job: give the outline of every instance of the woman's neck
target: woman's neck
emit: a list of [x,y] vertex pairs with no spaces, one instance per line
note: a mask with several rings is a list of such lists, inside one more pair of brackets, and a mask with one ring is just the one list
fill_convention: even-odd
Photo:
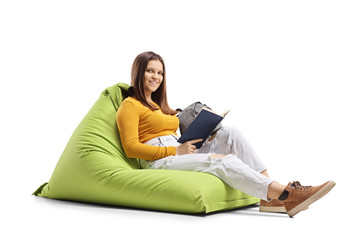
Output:
[[145,100],[150,104],[154,103],[154,101],[153,101],[151,96],[152,96],[151,92],[150,94],[146,94],[145,96]]

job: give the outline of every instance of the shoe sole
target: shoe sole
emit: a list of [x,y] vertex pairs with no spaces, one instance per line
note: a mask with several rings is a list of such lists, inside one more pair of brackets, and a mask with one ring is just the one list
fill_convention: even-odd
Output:
[[[272,207],[260,206],[259,209],[260,212],[264,212],[277,213],[287,213],[286,209],[284,208],[286,207]],[[309,208],[307,207],[304,209],[302,210],[306,210]]]
[[335,182],[331,181],[330,182],[326,184],[326,185],[313,195],[300,204],[289,211],[288,210],[288,214],[291,218],[292,217],[301,211],[307,209],[309,205],[310,205],[324,196],[335,186]]
[[286,207],[272,207],[260,206],[259,209],[260,212],[265,212],[280,213],[285,213],[287,212],[285,208]]

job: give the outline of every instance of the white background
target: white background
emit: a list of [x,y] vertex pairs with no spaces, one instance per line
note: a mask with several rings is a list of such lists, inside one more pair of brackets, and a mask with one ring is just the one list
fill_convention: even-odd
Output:
[[[94,239],[102,237],[148,239],[249,238],[290,239],[356,236],[355,221],[350,218],[359,214],[358,206],[359,192],[358,170],[360,138],[359,85],[360,47],[360,9],[358,1],[228,1],[133,1],[13,1],[0,2],[0,34],[1,174],[1,219],[6,221],[1,228],[0,235],[11,234],[6,239],[29,237],[36,239]],[[185,107],[192,102],[200,100],[219,112],[232,109],[223,124],[235,126],[245,134],[267,166],[272,177],[283,184],[299,179],[303,185],[316,185],[328,180],[336,180],[337,186],[328,195],[291,220],[287,215],[258,213],[257,207],[209,215],[204,217],[57,201],[31,196],[37,187],[48,180],[71,134],[104,89],[119,82],[130,83],[130,70],[132,62],[138,54],[149,50],[159,53],[166,62],[169,104],[174,108]]]

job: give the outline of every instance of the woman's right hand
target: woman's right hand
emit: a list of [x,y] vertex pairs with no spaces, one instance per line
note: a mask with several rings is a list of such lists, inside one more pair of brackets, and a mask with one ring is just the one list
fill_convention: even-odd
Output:
[[197,140],[193,140],[185,142],[176,148],[176,155],[190,154],[194,153],[196,149],[195,143],[200,142],[203,140],[201,139],[195,139]]

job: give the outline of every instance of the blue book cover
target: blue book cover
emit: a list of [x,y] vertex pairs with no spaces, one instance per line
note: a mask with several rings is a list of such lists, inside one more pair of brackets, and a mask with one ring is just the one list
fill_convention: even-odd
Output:
[[207,108],[203,108],[191,123],[189,126],[181,136],[178,141],[179,143],[183,143],[187,141],[198,139],[203,139],[202,141],[195,144],[194,144],[198,150],[199,149],[207,139],[219,123],[223,120],[225,116],[229,111],[227,111],[222,115],[220,115]]

